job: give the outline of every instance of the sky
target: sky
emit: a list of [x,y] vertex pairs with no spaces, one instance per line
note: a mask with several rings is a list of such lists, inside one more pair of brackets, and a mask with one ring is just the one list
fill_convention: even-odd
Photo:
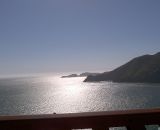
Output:
[[0,75],[24,74],[37,73],[75,72],[83,72],[87,71],[94,72],[102,72],[111,70],[127,62],[135,57],[146,54],[153,54],[160,51],[160,0],[133,0],[135,1],[127,0],[0,0]]

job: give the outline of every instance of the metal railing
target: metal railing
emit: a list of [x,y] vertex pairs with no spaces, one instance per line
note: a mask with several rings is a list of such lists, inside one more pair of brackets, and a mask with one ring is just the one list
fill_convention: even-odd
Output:
[[110,127],[120,127],[124,126],[129,130],[145,130],[145,125],[151,125],[160,124],[160,109],[141,109],[137,110],[129,110],[117,111],[97,112],[78,113],[74,114],[62,114],[42,115],[36,115],[16,116],[0,116],[0,130],[63,130],[80,129],[91,128],[94,130],[109,130]]

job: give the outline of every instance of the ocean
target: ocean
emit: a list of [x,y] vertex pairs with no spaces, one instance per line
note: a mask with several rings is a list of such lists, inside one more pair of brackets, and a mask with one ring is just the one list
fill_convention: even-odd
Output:
[[0,78],[0,115],[22,115],[41,114],[66,113],[89,112],[99,111],[120,110],[130,109],[145,108],[155,108],[160,107],[160,99],[159,97],[160,93],[160,84],[136,83],[116,83],[110,82],[88,83],[82,81],[86,78],[85,77],[67,78],[60,78],[60,76],[41,76],[37,77],[32,77],[10,78]]

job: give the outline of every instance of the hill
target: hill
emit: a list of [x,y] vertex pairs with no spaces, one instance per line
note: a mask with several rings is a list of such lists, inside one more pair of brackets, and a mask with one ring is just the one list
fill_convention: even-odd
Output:
[[160,83],[160,52],[154,55],[146,55],[138,57],[133,59],[127,63],[119,67],[112,71],[103,73],[95,76],[88,76],[85,80],[84,82],[102,81],[106,81],[121,82],[143,82],[156,83]]

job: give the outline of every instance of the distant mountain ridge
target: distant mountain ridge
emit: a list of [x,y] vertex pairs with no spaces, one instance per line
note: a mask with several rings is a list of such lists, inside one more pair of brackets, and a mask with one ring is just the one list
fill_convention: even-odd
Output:
[[112,71],[103,73],[96,76],[89,76],[83,81],[86,82],[101,81],[105,81],[122,82],[141,82],[156,83],[160,83],[160,52],[153,55],[145,55],[138,57],[137,57],[133,59],[127,63],[119,67]]

